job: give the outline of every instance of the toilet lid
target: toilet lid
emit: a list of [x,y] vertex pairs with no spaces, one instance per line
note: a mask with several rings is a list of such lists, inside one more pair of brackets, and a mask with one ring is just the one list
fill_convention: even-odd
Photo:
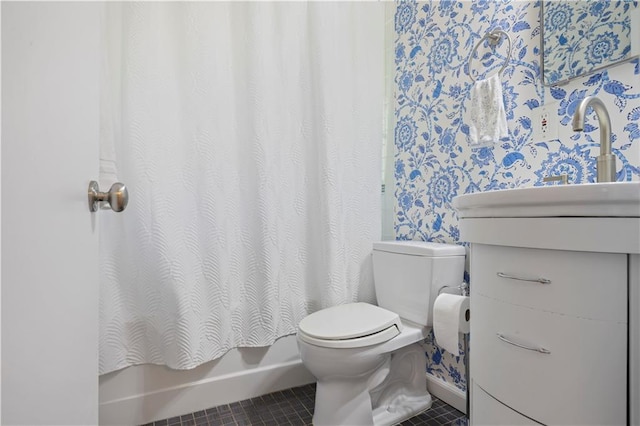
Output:
[[395,313],[380,307],[365,303],[351,303],[332,307],[318,311],[304,318],[299,324],[299,331],[303,339],[313,344],[329,347],[358,347],[376,344],[386,341],[394,337],[402,331],[402,326],[399,316]]

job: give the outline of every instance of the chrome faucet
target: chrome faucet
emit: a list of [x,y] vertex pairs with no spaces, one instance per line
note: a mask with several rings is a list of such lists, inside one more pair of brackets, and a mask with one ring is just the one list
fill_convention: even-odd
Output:
[[585,98],[581,101],[574,114],[572,123],[574,132],[583,131],[587,107],[591,106],[594,110],[599,121],[600,135],[600,154],[597,158],[597,182],[616,182],[616,157],[612,154],[611,147],[611,124],[608,112],[603,102],[598,98],[594,96],[590,96]]

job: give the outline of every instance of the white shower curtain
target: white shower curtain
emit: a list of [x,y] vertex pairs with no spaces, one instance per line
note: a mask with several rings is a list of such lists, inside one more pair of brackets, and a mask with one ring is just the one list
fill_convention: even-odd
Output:
[[140,3],[106,5],[102,97],[101,184],[108,187],[115,179],[124,182],[130,190],[130,205],[120,214],[102,212],[99,219],[101,257],[100,374],[141,363],[163,364],[176,369],[187,369],[219,357],[233,347],[269,346],[279,337],[294,333],[300,318],[320,308],[358,300],[374,301],[370,249],[380,234],[381,149],[384,72],[384,6],[380,3]]

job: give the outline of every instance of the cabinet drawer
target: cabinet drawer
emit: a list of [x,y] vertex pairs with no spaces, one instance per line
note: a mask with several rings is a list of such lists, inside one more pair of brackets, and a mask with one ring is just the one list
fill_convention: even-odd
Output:
[[[471,248],[471,292],[507,302],[542,310],[566,314],[581,318],[617,321],[626,321],[627,287],[627,255],[623,254],[562,251],[507,247],[473,244]],[[526,279],[547,278],[551,283],[545,284],[498,276],[498,274]]]
[[[622,323],[583,319],[514,305],[474,294],[471,299],[471,313],[476,312],[471,323],[471,343],[470,370],[473,380],[490,394],[518,412],[545,424],[626,424],[626,374],[627,370],[626,345],[626,324]],[[516,346],[518,345],[547,349],[549,353],[543,353]],[[499,339],[498,334],[515,343],[511,344]]]
[[530,425],[538,425],[540,424],[524,416],[508,407],[497,400],[487,393],[476,384],[472,387],[472,400],[470,421],[472,425],[476,426],[499,425],[511,426]]

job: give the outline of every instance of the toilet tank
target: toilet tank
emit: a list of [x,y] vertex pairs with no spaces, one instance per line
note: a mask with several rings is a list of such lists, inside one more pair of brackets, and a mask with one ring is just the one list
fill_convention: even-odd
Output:
[[463,281],[465,258],[465,247],[457,245],[417,241],[384,241],[373,243],[373,258],[374,280],[378,306],[385,308],[396,313],[402,318],[420,325],[432,325],[432,306],[438,294],[439,289],[445,286],[459,286]]

